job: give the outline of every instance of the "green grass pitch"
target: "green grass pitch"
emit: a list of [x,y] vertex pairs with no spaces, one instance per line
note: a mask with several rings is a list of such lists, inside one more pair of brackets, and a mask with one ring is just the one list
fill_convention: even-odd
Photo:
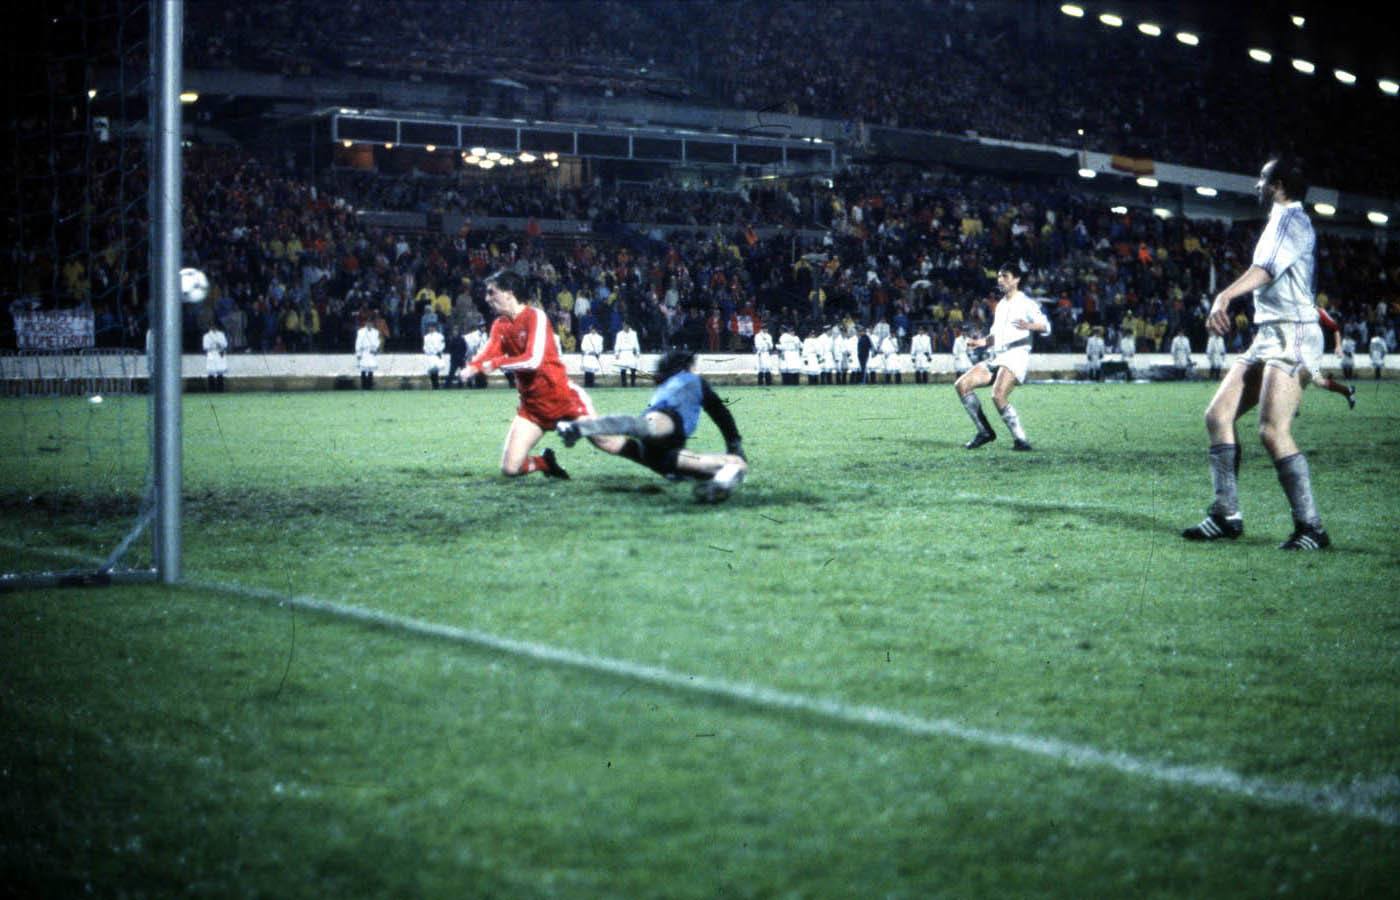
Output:
[[[709,508],[641,467],[548,437],[574,479],[501,479],[495,468],[515,397],[510,391],[187,395],[185,409],[185,586],[0,593],[0,896],[557,897],[1015,897],[1390,896],[1400,881],[1400,392],[1363,382],[1355,413],[1338,397],[1311,389],[1295,427],[1334,548],[1295,556],[1274,549],[1291,529],[1285,500],[1249,417],[1242,421],[1244,537],[1231,545],[1189,545],[1178,537],[1210,500],[1202,415],[1211,384],[1169,385],[1028,385],[1013,397],[1037,451],[1013,454],[1008,438],[967,453],[971,427],[950,386],[722,388],[743,431],[753,470],[731,502]],[[52,569],[110,549],[134,515],[145,466],[144,399],[0,401],[0,565]],[[267,597],[314,598],[442,628],[443,635],[346,619]],[[465,633],[577,654],[575,666],[454,638]],[[598,389],[600,412],[639,411],[645,390]],[[691,445],[716,450],[722,441],[706,421]],[[241,585],[244,595],[196,585]]]

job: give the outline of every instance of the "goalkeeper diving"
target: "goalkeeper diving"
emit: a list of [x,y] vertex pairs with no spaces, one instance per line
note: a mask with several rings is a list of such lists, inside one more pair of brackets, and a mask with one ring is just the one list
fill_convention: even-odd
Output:
[[[590,437],[597,448],[629,459],[674,480],[696,479],[695,498],[702,502],[719,502],[727,499],[744,479],[748,468],[740,435],[731,412],[706,381],[694,372],[695,356],[687,350],[671,350],[659,360],[654,378],[658,384],[643,414],[636,416],[621,415],[593,416],[559,422],[556,429],[566,446],[571,447],[582,437]],[[688,438],[695,433],[702,408],[721,432],[726,444],[726,453],[701,453],[686,449]]]

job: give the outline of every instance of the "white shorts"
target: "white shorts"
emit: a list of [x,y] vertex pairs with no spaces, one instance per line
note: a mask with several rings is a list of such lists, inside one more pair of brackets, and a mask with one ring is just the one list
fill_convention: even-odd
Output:
[[1011,371],[1018,384],[1025,382],[1028,372],[1031,349],[1027,347],[1017,347],[999,353],[983,362],[991,369],[1005,368]]
[[1318,323],[1276,322],[1259,326],[1255,337],[1246,352],[1237,358],[1237,362],[1249,366],[1260,365],[1273,366],[1298,377],[1305,370],[1310,377],[1320,377],[1322,373],[1322,360],[1324,349],[1324,335]]

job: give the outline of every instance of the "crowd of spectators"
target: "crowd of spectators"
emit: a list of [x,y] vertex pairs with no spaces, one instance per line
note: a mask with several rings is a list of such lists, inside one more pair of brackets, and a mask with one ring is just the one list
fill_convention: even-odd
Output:
[[[437,197],[410,178],[328,173],[317,183],[232,148],[189,151],[185,167],[185,261],[207,271],[214,288],[205,304],[186,308],[186,349],[193,350],[211,319],[224,325],[233,352],[349,351],[360,323],[376,322],[390,351],[415,352],[430,322],[451,337],[485,320],[484,277],[507,267],[527,277],[533,299],[549,312],[567,349],[594,323],[609,342],[625,320],[636,328],[646,351],[682,344],[698,350],[747,351],[756,328],[806,332],[836,324],[886,326],[905,343],[921,324],[930,327],[936,349],[947,351],[957,331],[979,332],[990,322],[994,269],[1007,260],[1025,269],[1027,292],[1047,299],[1052,328],[1041,349],[1078,352],[1091,329],[1102,327],[1111,345],[1119,330],[1133,330],[1143,352],[1164,351],[1174,332],[1184,331],[1198,351],[1204,348],[1203,318],[1211,295],[1246,267],[1260,223],[1160,218],[1145,211],[1113,214],[1099,198],[1076,193],[1077,182],[918,172],[890,167],[848,170],[831,182],[807,179],[726,193],[657,187],[649,193],[598,184],[567,190],[523,178],[505,188],[467,181],[436,188],[467,198],[462,211],[594,214],[560,233],[472,227],[470,214],[461,230],[392,231],[370,225],[357,197],[433,206]],[[93,302],[100,344],[139,346],[146,316],[140,265],[115,231],[100,231],[89,253],[47,276],[56,288],[36,292],[55,307]],[[1396,247],[1322,234],[1318,252],[1319,299],[1365,342],[1368,334],[1395,335],[1400,257]],[[661,208],[682,212],[687,221],[673,226],[650,221]],[[1235,346],[1249,341],[1247,311],[1242,310]],[[92,289],[120,276],[127,290]],[[720,211],[718,221],[699,221],[707,211]],[[396,183],[370,185],[373,176]]]
[[[943,0],[840,0],[816,5],[795,0],[650,0],[640,3],[539,0],[454,4],[423,0],[337,3],[331,16],[323,0],[267,0],[235,11],[197,5],[189,27],[192,65],[278,70],[293,74],[370,71],[391,78],[506,79],[552,96],[559,92],[628,94],[746,109],[770,110],[883,125],[1073,146],[1234,172],[1253,172],[1269,150],[1292,150],[1310,161],[1315,183],[1367,193],[1400,194],[1400,175],[1388,162],[1395,102],[1371,88],[1346,88],[1329,79],[1301,77],[1286,67],[1253,64],[1228,34],[1212,35],[1210,48],[1099,33],[1053,11],[1027,26],[1025,11],[1013,4],[981,5]],[[1282,126],[1307,121],[1307,129]]]
[[[427,321],[436,320],[448,335],[473,327],[486,314],[481,280],[494,269],[511,268],[528,278],[534,299],[553,316],[567,350],[595,322],[609,342],[625,320],[636,326],[646,350],[681,344],[703,350],[747,350],[754,328],[810,330],[841,322],[876,327],[882,320],[905,342],[917,325],[929,325],[937,348],[947,350],[957,330],[980,331],[991,320],[991,272],[1006,259],[1026,268],[1031,293],[1048,298],[1053,328],[1044,349],[1079,350],[1090,329],[1133,330],[1143,351],[1164,350],[1174,332],[1185,331],[1199,351],[1204,345],[1203,319],[1211,294],[1245,267],[1259,224],[1160,218],[1141,211],[1118,216],[1066,183],[882,170],[846,172],[828,187],[822,181],[764,187],[760,200],[735,191],[719,206],[733,215],[721,221],[644,232],[652,206],[608,231],[575,229],[567,236],[546,239],[522,230],[462,230],[457,233],[392,233],[364,225],[353,201],[225,150],[197,154],[188,167],[187,249],[220,288],[203,313],[225,320],[234,349],[347,351],[361,319],[380,321],[390,348],[416,351]],[[1369,242],[1322,236],[1318,255],[1321,301],[1353,328],[1392,333],[1400,255]],[[504,193],[527,208],[548,196],[566,209],[603,212],[625,210],[628,190],[594,185],[566,192],[523,180]],[[710,200],[675,188],[653,192],[681,210]],[[804,230],[772,229],[764,213],[781,208]],[[1233,341],[1239,347],[1249,340],[1246,310]],[[480,186],[466,190],[478,198],[496,195]]]
[[[936,348],[947,351],[958,331],[978,332],[990,322],[993,270],[1007,259],[1026,269],[1029,293],[1047,298],[1053,328],[1042,349],[1077,352],[1092,328],[1103,328],[1111,345],[1119,330],[1133,330],[1142,351],[1162,350],[1179,329],[1203,350],[1205,310],[1212,293],[1245,268],[1259,224],[1157,217],[1142,210],[1117,215],[1072,182],[907,171],[895,168],[851,169],[830,182],[808,178],[728,191],[593,185],[564,190],[533,179],[451,182],[331,171],[315,182],[236,150],[199,148],[185,158],[185,262],[205,269],[215,287],[205,305],[186,309],[186,349],[193,349],[212,317],[224,324],[233,351],[349,351],[360,322],[377,321],[391,350],[416,351],[430,321],[452,336],[483,321],[485,275],[508,266],[528,278],[534,300],[550,313],[568,350],[594,322],[608,341],[629,320],[648,351],[680,343],[698,350],[748,351],[756,329],[809,331],[839,323],[888,327],[905,342],[919,325],[929,325]],[[115,218],[100,214],[81,233],[89,251],[60,256],[31,253],[17,269],[30,283],[13,294],[58,307],[91,304],[101,345],[140,346],[147,314],[138,248],[129,244],[144,225],[115,229]],[[1368,333],[1394,335],[1400,255],[1396,248],[1323,234],[1316,254],[1320,300],[1365,342]],[[439,209],[455,196],[466,222],[461,231],[392,232],[370,226],[360,210]],[[541,235],[538,228],[472,228],[472,217],[511,213],[582,218],[588,230]],[[112,171],[87,187],[98,209],[140,186]],[[1235,346],[1250,339],[1243,310]]]

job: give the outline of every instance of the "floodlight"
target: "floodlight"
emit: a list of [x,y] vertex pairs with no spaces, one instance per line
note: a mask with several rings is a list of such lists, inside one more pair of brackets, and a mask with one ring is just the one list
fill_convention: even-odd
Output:
[[1369,211],[1367,214],[1368,221],[1377,226],[1385,226],[1388,222],[1388,215],[1378,211]]
[[1144,22],[1137,25],[1138,29],[1142,34],[1153,37],[1160,37],[1162,33],[1161,27],[1154,23]]
[[1200,41],[1199,37],[1193,33],[1184,31],[1176,33],[1176,39],[1181,43],[1188,46],[1197,46]]
[[1272,54],[1266,50],[1258,48],[1251,48],[1248,52],[1251,59],[1258,62],[1266,64],[1272,62]]
[[1205,197],[1213,197],[1217,196],[1218,192],[1214,187],[1206,186],[1198,186],[1194,189],[1198,195]]
[[1095,178],[1097,173],[1091,168],[1084,167],[1078,170],[1078,175],[1083,178],[1088,179]]
[[1117,28],[1123,26],[1123,19],[1118,15],[1111,13],[1102,13],[1099,17],[1100,22],[1108,26]]
[[1082,7],[1072,4],[1065,4],[1060,7],[1060,11],[1065,15],[1076,18],[1084,18],[1085,12]]
[[1299,72],[1303,74],[1312,75],[1315,70],[1315,66],[1312,62],[1295,57],[1292,61],[1292,67]]
[[1314,205],[1314,209],[1319,215],[1329,217],[1335,215],[1336,211],[1336,207],[1329,203],[1319,202]]
[[1155,188],[1159,186],[1159,182],[1156,178],[1149,176],[1141,176],[1136,179],[1137,184],[1145,188]]

